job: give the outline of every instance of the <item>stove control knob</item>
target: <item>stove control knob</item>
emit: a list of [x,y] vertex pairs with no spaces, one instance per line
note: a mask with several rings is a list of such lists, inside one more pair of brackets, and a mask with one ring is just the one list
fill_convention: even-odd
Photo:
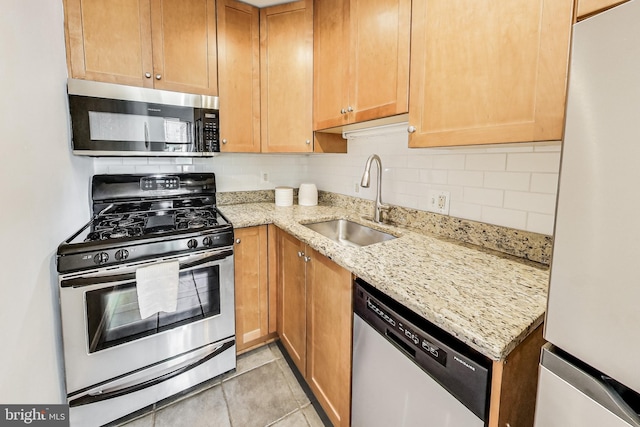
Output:
[[115,256],[116,260],[120,261],[125,260],[129,257],[129,253],[126,249],[122,249],[117,251],[116,250]]
[[193,249],[197,248],[198,244],[198,243],[196,239],[190,239],[187,243],[187,245],[189,249]]
[[212,246],[213,242],[211,238],[212,237],[205,237],[203,240],[203,245],[206,246]]
[[109,259],[109,255],[105,252],[100,252],[94,256],[94,260],[95,264],[102,264],[106,263]]

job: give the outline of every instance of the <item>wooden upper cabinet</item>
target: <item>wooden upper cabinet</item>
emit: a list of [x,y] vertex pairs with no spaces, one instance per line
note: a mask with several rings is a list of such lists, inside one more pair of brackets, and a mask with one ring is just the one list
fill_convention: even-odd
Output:
[[[67,41],[67,53],[70,76],[76,78],[148,87],[153,87],[152,75],[153,71],[151,41],[150,0],[115,0],[107,2],[98,0],[64,0]],[[149,78],[145,77],[145,73],[149,73]]]
[[214,95],[218,94],[217,70],[216,19],[215,0],[151,0],[151,19],[153,60],[155,88],[175,91]]
[[261,112],[262,152],[313,152],[312,111],[313,79],[313,7],[312,0],[305,0],[266,8],[260,10],[261,94],[262,107]]
[[406,113],[408,108],[409,53],[411,20],[411,0],[320,0],[314,4],[314,129],[318,130]]
[[577,9],[576,13],[578,20],[588,16],[607,9],[625,2],[629,0],[577,0]]
[[259,9],[250,5],[233,0],[218,0],[218,47],[219,71],[220,125],[221,152],[260,152],[260,50],[259,27]]
[[71,77],[75,78],[211,95],[217,95],[217,70],[215,0],[115,0],[106,2],[98,0],[65,0],[65,7],[68,63]]
[[573,0],[516,0],[496,2],[471,0],[450,1],[427,0],[413,3],[412,18],[411,67],[409,123],[415,130],[409,137],[409,147],[425,147],[519,142],[561,139],[563,129],[569,45],[573,7]]

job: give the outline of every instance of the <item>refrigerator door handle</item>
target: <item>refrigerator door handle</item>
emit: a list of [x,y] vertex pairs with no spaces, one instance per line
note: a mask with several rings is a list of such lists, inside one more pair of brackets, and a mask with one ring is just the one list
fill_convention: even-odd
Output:
[[[639,407],[633,408],[620,394],[612,384],[612,380],[602,375],[596,377],[555,353],[546,346],[542,349],[541,365],[605,408],[631,425],[635,427],[640,427],[640,416],[638,415]],[[623,386],[616,383],[616,387],[625,387]],[[630,394],[636,392],[629,390]]]

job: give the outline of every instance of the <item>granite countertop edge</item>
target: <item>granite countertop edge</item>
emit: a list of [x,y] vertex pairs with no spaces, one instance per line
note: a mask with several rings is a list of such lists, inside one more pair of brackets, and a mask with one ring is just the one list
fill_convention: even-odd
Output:
[[[543,322],[547,298],[548,266],[527,261],[421,231],[373,222],[360,215],[339,207],[325,205],[280,207],[268,202],[218,206],[236,228],[273,224],[294,236],[341,266],[494,361],[504,361],[509,353]],[[303,224],[341,218],[348,219],[397,236],[396,239],[359,248],[345,247],[307,228]]]

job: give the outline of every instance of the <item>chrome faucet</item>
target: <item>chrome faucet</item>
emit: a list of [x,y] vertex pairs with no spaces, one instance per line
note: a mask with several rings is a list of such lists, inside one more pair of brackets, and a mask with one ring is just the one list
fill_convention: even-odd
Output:
[[376,162],[378,171],[377,188],[374,210],[373,216],[373,220],[378,223],[382,222],[382,212],[387,210],[391,207],[383,203],[381,199],[382,170],[381,159],[377,154],[372,154],[367,161],[360,185],[365,188],[370,187],[370,173],[371,165],[374,161]]

